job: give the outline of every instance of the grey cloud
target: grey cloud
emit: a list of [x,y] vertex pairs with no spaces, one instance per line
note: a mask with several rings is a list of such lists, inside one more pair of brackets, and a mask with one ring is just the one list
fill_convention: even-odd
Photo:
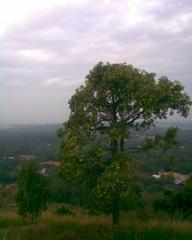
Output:
[[[50,112],[54,113],[55,119],[61,120],[63,116],[68,114],[67,105],[68,99],[78,86],[84,82],[84,78],[91,67],[99,61],[122,62],[126,62],[140,68],[144,68],[148,71],[157,72],[158,75],[166,75],[171,78],[180,80],[185,85],[188,93],[192,95],[192,84],[190,80],[190,71],[192,58],[191,54],[192,50],[192,22],[189,15],[192,9],[192,5],[191,1],[174,0],[144,1],[140,0],[140,7],[136,6],[138,17],[131,16],[131,11],[127,1],[112,1],[109,5],[100,0],[96,5],[94,1],[87,1],[85,4],[79,5],[74,4],[57,6],[48,10],[43,10],[33,14],[23,23],[18,24],[8,29],[4,36],[4,43],[0,50],[3,56],[3,60],[0,60],[1,66],[0,70],[4,73],[0,81],[4,83],[8,88],[3,99],[9,99],[4,108],[4,114],[8,120],[17,116],[17,122],[20,118],[15,110],[10,114],[12,107],[11,103],[15,103],[18,108],[17,112],[21,111],[25,112],[27,108],[25,99],[28,99],[29,108],[33,109],[33,114],[35,117],[35,109],[34,104],[37,105],[36,115],[40,122],[47,119]],[[58,107],[59,104],[61,109],[64,103],[65,111],[61,114]],[[15,101],[18,94],[20,101]],[[188,15],[188,19],[181,18]],[[30,95],[30,100],[26,97]],[[53,117],[49,119],[53,122]],[[35,103],[39,101],[40,105]],[[35,102],[32,101],[34,96]],[[13,88],[15,89],[14,95]]]

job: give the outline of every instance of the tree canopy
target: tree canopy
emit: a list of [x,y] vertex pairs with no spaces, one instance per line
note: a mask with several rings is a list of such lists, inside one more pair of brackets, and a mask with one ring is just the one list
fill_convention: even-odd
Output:
[[153,125],[157,119],[165,119],[170,115],[177,113],[184,117],[188,117],[191,103],[189,96],[184,91],[184,87],[177,81],[171,81],[166,77],[161,77],[156,80],[154,73],[149,73],[126,64],[106,64],[99,62],[88,74],[84,85],[79,87],[69,101],[70,111],[71,109],[69,120],[64,124],[64,128],[58,131],[58,135],[61,139],[60,152],[62,162],[60,171],[66,184],[70,184],[74,191],[76,185],[78,191],[84,192],[84,201],[86,202],[90,195],[95,198],[94,204],[99,201],[100,208],[105,198],[106,205],[102,207],[102,211],[108,209],[108,213],[112,213],[114,223],[119,222],[119,211],[122,206],[122,200],[124,196],[131,197],[131,193],[138,193],[138,191],[131,191],[130,177],[134,171],[135,167],[134,161],[128,152],[125,146],[125,140],[129,139],[130,134],[130,130],[134,128],[139,129],[148,128]]

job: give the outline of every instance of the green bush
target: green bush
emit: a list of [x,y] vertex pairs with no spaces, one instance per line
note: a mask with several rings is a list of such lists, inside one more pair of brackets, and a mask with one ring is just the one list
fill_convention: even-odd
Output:
[[55,210],[55,212],[56,214],[61,215],[73,215],[73,212],[69,209],[63,206],[58,208]]
[[185,186],[182,187],[182,188],[171,191],[166,191],[162,197],[154,200],[153,205],[155,211],[161,210],[165,210],[171,214],[173,215],[178,212],[182,214],[184,218],[187,218],[191,216],[192,214],[192,174],[188,179]]

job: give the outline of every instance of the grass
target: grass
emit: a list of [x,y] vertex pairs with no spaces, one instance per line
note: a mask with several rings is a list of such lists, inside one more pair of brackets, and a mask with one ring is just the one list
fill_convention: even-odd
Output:
[[0,240],[91,240],[156,240],[192,240],[192,223],[190,222],[178,220],[171,220],[162,217],[144,220],[140,220],[134,215],[124,215],[121,224],[112,230],[111,223],[111,218],[103,215],[97,216],[90,216],[81,210],[79,209],[75,209],[76,215],[63,215],[63,216],[55,214],[53,210],[50,210],[44,213],[41,219],[40,218],[36,224],[27,223],[29,224],[24,224],[14,211],[8,212],[0,211]]
[[132,223],[122,226],[120,226],[115,233],[115,239],[122,240],[128,239],[137,240],[163,240],[161,239],[168,240],[188,240],[192,239],[192,224],[187,222],[168,221],[164,222],[163,222],[159,220],[151,220],[151,221],[140,223],[142,222]]

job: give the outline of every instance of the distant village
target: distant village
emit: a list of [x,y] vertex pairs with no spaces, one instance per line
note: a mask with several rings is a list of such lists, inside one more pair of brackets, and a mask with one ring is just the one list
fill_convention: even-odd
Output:
[[[40,163],[41,169],[40,168],[40,173],[45,176],[48,176],[48,168],[51,167],[59,167],[60,163],[60,161],[56,160],[49,160],[45,161],[41,161]],[[17,156],[4,156],[3,159],[5,160],[9,159],[7,160],[12,160],[16,159],[22,161],[20,162],[29,161],[33,161],[37,158],[36,157],[35,155],[26,154],[24,155],[20,155],[16,157]]]
[[188,177],[188,175],[183,174],[175,172],[164,172],[162,171],[157,174],[153,174],[152,177],[158,180],[159,179],[166,178],[164,177],[169,177],[173,178],[174,182],[176,185],[185,184],[186,181]]
[[[171,177],[173,180],[175,185],[180,185],[185,184],[186,181],[188,177],[188,175],[179,173],[177,172],[167,172],[161,171],[156,174],[154,174],[153,173],[152,178],[158,180],[168,177]],[[60,161],[56,160],[50,160],[46,161],[41,161],[40,166],[41,166],[40,173],[45,176],[48,176],[50,167],[59,167],[60,163]],[[29,155],[25,154],[26,155],[20,155],[16,158],[23,162],[24,161],[32,161],[36,159],[37,158],[33,155]],[[14,156],[7,156],[9,157],[4,156],[3,159],[6,160],[6,159],[13,160],[17,157]],[[184,146],[180,146],[181,148]]]

